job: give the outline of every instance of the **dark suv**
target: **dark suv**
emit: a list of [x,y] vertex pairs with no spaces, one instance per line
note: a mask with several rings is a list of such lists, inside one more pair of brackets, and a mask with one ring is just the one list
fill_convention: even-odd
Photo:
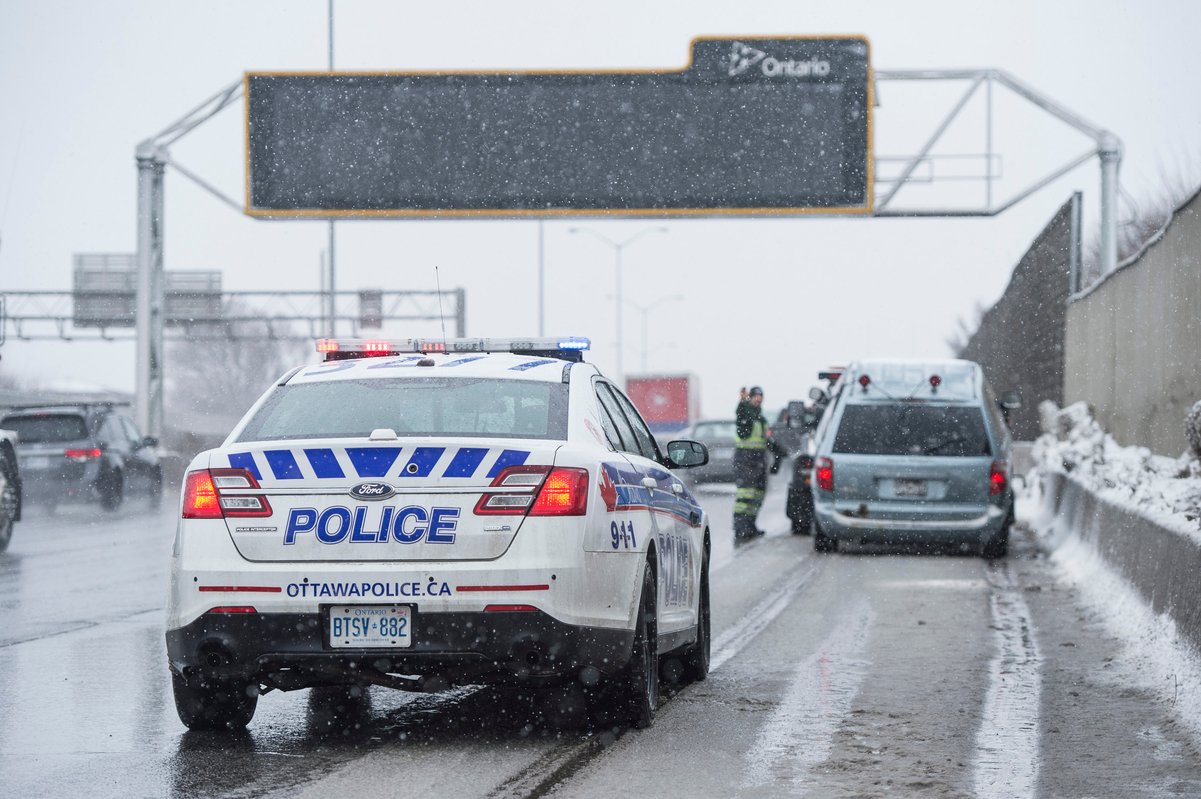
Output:
[[137,495],[147,498],[152,509],[160,504],[162,489],[162,475],[157,452],[157,440],[152,437],[143,437],[119,405],[111,403],[81,403],[12,408],[0,421],[0,428],[18,433],[17,454],[26,499],[52,508],[65,501],[96,501],[107,510],[118,509],[126,496]]

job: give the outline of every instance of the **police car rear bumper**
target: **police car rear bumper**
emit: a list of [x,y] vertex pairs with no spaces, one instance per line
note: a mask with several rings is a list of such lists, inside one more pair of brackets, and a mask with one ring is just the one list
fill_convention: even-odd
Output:
[[181,628],[166,631],[166,639],[170,668],[186,678],[227,679],[261,683],[281,690],[347,682],[397,684],[397,675],[414,675],[423,679],[412,681],[415,688],[464,684],[516,682],[555,683],[581,677],[586,682],[602,674],[614,674],[628,662],[632,649],[634,631],[567,625],[540,611],[495,612],[417,613],[412,646],[402,649],[330,649],[322,613],[210,613]]

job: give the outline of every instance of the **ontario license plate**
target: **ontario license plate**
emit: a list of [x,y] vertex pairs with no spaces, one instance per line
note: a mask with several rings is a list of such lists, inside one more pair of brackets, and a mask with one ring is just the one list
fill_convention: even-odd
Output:
[[895,494],[899,497],[924,497],[927,493],[927,489],[926,482],[922,480],[898,479],[895,482]]
[[335,605],[329,607],[327,632],[330,648],[406,648],[411,646],[412,640],[411,635],[413,611],[409,605]]

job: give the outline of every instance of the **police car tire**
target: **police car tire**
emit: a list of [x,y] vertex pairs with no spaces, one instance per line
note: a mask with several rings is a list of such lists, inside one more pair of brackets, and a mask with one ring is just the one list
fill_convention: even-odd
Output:
[[111,511],[118,509],[124,500],[124,482],[122,474],[116,470],[111,470],[100,477],[98,488],[100,504],[103,509]]
[[624,702],[628,724],[641,730],[650,727],[653,723],[659,695],[659,663],[657,647],[657,629],[655,600],[657,595],[654,575],[648,564],[645,571],[630,661],[623,672]]
[[710,666],[711,644],[709,571],[709,556],[707,550],[702,564],[701,589],[698,610],[697,638],[695,644],[688,649],[685,658],[685,678],[693,682],[700,682],[706,679]]
[[178,716],[183,724],[192,730],[236,730],[244,728],[252,719],[256,710],[258,693],[245,684],[228,682],[189,681],[172,671],[172,687]]

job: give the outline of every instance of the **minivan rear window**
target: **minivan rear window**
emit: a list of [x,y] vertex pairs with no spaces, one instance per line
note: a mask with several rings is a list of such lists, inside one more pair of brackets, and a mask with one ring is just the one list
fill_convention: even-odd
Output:
[[409,378],[324,381],[278,387],[255,413],[241,433],[239,441],[259,441],[312,438],[367,437],[374,429],[391,428],[400,436],[478,436],[507,438],[566,439],[567,386],[556,382],[455,378]]
[[18,435],[18,444],[71,442],[89,437],[86,422],[82,416],[74,414],[64,414],[40,413],[36,414],[9,416],[0,421],[0,429],[15,431]]
[[848,405],[843,412],[833,446],[834,453],[869,455],[940,456],[963,457],[991,455],[991,448],[982,413],[978,407],[899,404]]

